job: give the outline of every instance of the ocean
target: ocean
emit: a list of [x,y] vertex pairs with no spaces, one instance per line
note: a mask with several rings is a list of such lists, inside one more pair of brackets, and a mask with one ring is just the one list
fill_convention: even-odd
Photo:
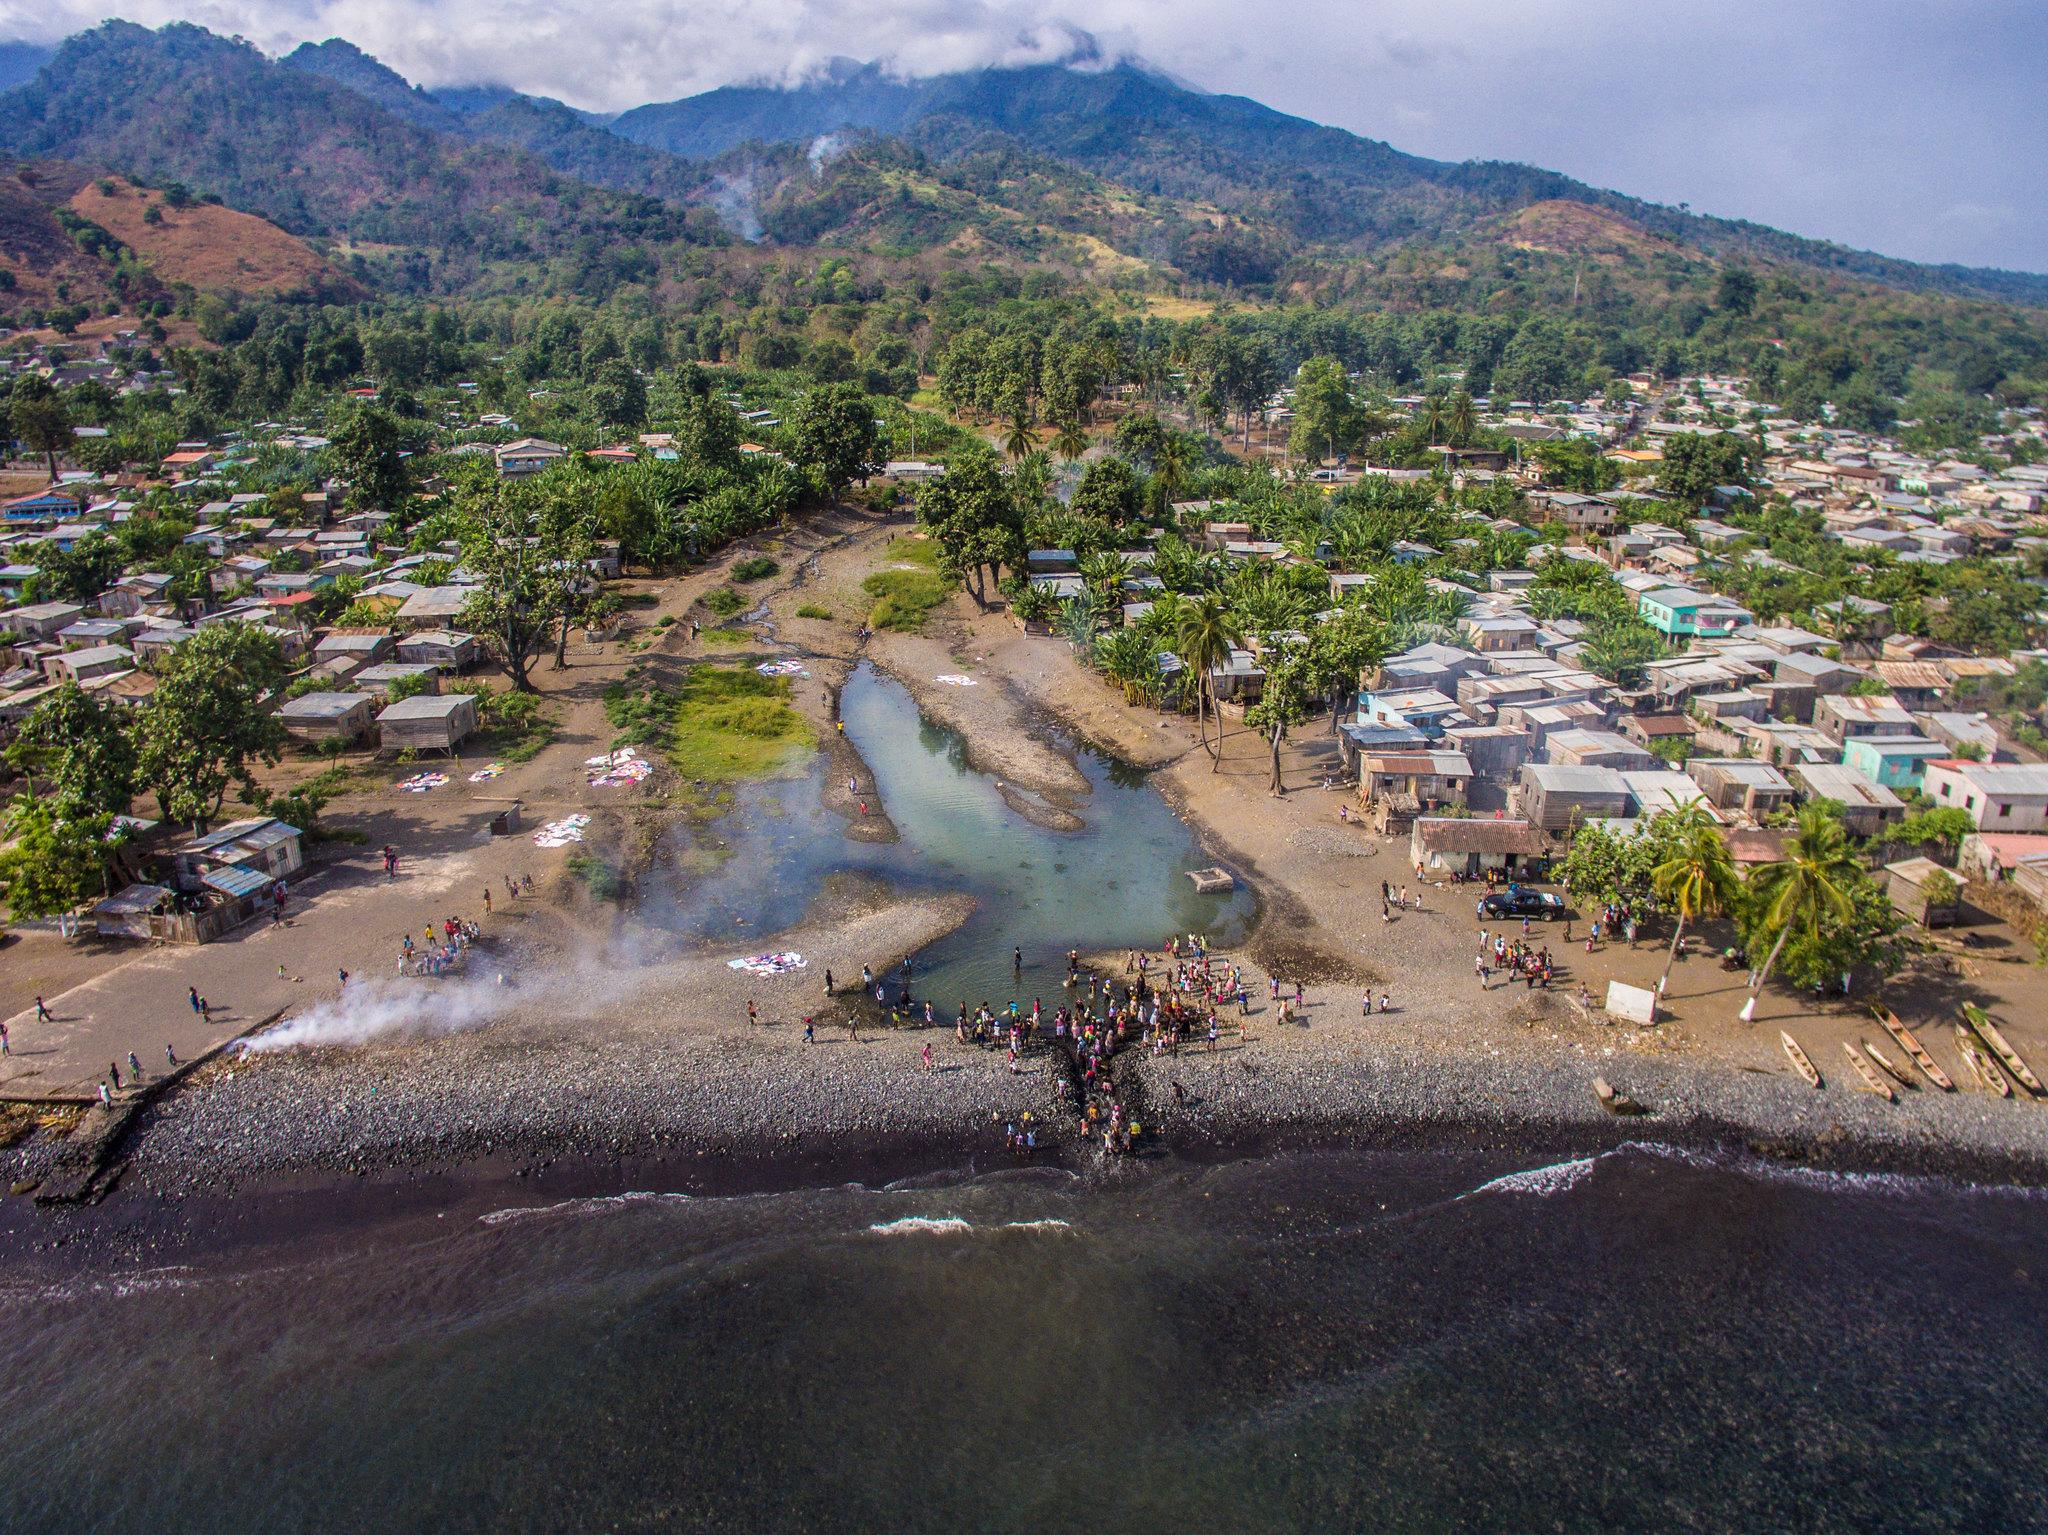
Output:
[[[16,1220],[0,1270],[7,1368],[0,1376],[0,1527],[12,1532],[102,1530],[1413,1531],[2027,1530],[2048,1528],[2048,1365],[2043,1362],[2048,1195],[1906,1177],[1825,1174],[1651,1143],[1574,1159],[1465,1148],[1272,1152],[1207,1162],[1164,1156],[1102,1170],[958,1169],[903,1182],[729,1194],[569,1193],[515,1180],[337,1208],[318,1191],[181,1212],[155,1253],[120,1259],[30,1247],[59,1227]],[[135,1193],[80,1219],[133,1235],[171,1216]]]

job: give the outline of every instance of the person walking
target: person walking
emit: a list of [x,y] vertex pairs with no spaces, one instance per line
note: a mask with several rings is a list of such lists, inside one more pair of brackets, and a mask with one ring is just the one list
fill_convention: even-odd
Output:
[[815,1043],[814,1020],[812,1016],[807,1015],[804,1019],[803,1041],[807,1046]]
[[4,1021],[0,1021],[0,1057],[5,1057],[11,1055],[11,1049],[7,1027]]
[[112,1106],[112,1100],[106,1083],[102,1081],[97,1084],[100,1103],[103,1109],[110,1111]]
[[54,1016],[46,1004],[42,995],[38,994],[35,999],[36,1016],[37,1022],[46,1022],[53,1021]]
[[1362,1006],[1362,1017],[1368,1019],[1373,1015],[1373,997],[1369,988],[1364,994]]
[[195,986],[190,986],[188,992],[189,1004],[193,1013],[197,1015],[200,1010],[200,999]]
[[119,1064],[110,1062],[109,1073],[115,1090],[119,1090],[122,1086]]
[[131,1081],[139,1081],[142,1075],[142,1070],[135,1052],[130,1050],[127,1055]]
[[746,1005],[747,1013],[747,1021],[750,1026],[758,1024],[758,1015],[755,1000],[749,999]]
[[491,915],[493,910],[493,898],[491,888],[487,884],[483,889],[482,895],[483,905],[487,915]]
[[920,1069],[925,1073],[931,1073],[934,1069],[933,1048],[928,1040],[922,1048],[920,1059]]
[[834,994],[834,983],[831,970],[828,966],[824,973],[824,993],[828,999]]
[[167,1068],[176,1068],[178,1063],[173,1046],[167,1042],[165,1049]]

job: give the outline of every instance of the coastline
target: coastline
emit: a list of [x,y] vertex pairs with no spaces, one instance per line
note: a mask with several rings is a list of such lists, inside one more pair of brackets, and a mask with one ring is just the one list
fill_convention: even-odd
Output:
[[[1831,1081],[1817,1094],[1786,1072],[1769,1026],[1710,1040],[1674,1023],[1639,1032],[1576,1021],[1558,993],[1472,994],[1470,972],[1438,962],[1468,921],[1444,904],[1350,936],[1399,858],[1337,857],[1298,821],[1314,790],[1269,801],[1237,762],[1216,773],[1187,722],[1127,709],[1058,647],[1025,640],[1002,615],[972,613],[957,595],[937,637],[895,637],[865,654],[962,740],[969,762],[1002,782],[1016,811],[1085,809],[1088,781],[1067,752],[1070,739],[1139,766],[1208,853],[1243,874],[1259,910],[1240,955],[1256,968],[1319,988],[1302,1022],[1281,1029],[1261,1007],[1253,1047],[1127,1060],[1159,1156],[1229,1158],[1287,1145],[1375,1147],[1450,1137],[1544,1154],[1646,1141],[1735,1146],[1816,1166],[1922,1171],[1993,1181],[2048,1180],[2048,1115],[1976,1094],[1906,1093],[1895,1107]],[[725,950],[789,948],[887,969],[964,924],[974,902],[844,879],[827,885],[791,928],[653,956],[631,952],[632,912],[579,901],[546,909],[519,945],[537,988],[517,976],[502,1017],[451,1033],[423,1024],[365,1043],[216,1061],[142,1110],[121,1138],[126,1190],[173,1201],[364,1180],[499,1177],[513,1183],[571,1178],[622,1193],[639,1177],[688,1178],[708,1167],[832,1177],[849,1169],[1005,1166],[1003,1118],[1030,1111],[1048,1162],[1083,1169],[1098,1160],[1059,1098],[1060,1068],[1040,1049],[1013,1076],[1002,1053],[957,1045],[949,1028],[846,1031],[850,999],[827,1001],[819,969],[758,978],[729,969]],[[833,728],[840,690],[863,652],[843,626],[807,619],[800,646],[777,621],[758,655],[803,654],[813,674],[795,693],[826,754],[823,796],[850,836],[892,841],[897,832],[858,748]],[[840,581],[839,612],[859,612],[843,592],[901,523],[884,521],[850,532],[813,556],[814,577],[777,588],[763,606]],[[1361,1021],[1332,989],[1393,974],[1397,1011]],[[63,1143],[40,1135],[0,1154],[15,1186],[43,1177]],[[1589,1084],[1596,1070],[1651,1107],[1651,1116],[1617,1121],[1595,1104]],[[936,685],[924,671],[971,661],[977,688]],[[844,788],[847,775],[873,790],[865,819]],[[817,1017],[818,1044],[801,1043],[803,1016]],[[939,1069],[918,1070],[928,1040]]]

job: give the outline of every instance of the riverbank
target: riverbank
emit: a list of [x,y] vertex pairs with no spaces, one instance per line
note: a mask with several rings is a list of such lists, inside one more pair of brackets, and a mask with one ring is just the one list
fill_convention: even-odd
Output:
[[[297,1009],[252,1052],[215,1062],[142,1113],[116,1153],[129,1164],[128,1188],[179,1200],[290,1180],[572,1164],[623,1180],[641,1163],[687,1167],[701,1158],[857,1166],[883,1145],[914,1161],[1000,1154],[1002,1123],[1030,1111],[1047,1154],[1092,1166],[1044,1051],[1020,1063],[954,1041],[953,1003],[1060,997],[1058,961],[1040,953],[1011,987],[1010,943],[1081,947],[1137,910],[1148,947],[1162,940],[1184,885],[1169,862],[1136,897],[1117,844],[1045,828],[1012,797],[1064,803],[1079,826],[1151,816],[1146,846],[1181,832],[1259,891],[1256,926],[1234,948],[1256,997],[1248,1041],[1127,1063],[1153,1147],[1206,1155],[1287,1138],[1374,1143],[1446,1131],[1511,1141],[1532,1131],[1595,1147],[1626,1137],[1732,1139],[1808,1157],[2027,1171],[2048,1156],[2048,1112],[2023,1101],[1908,1091],[1896,1107],[1856,1091],[1836,1066],[1868,1017],[1849,1010],[1802,1011],[1794,1020],[1829,1080],[1818,1094],[1793,1077],[1777,1043],[1778,1016],[1755,1029],[1731,1026],[1741,981],[1698,959],[1674,971],[1666,1021],[1646,1030],[1584,1018],[1564,1001],[1580,981],[1657,962],[1651,950],[1557,945],[1558,991],[1475,983],[1469,896],[1431,888],[1421,908],[1381,913],[1379,882],[1403,883],[1400,861],[1357,828],[1339,825],[1323,790],[1266,796],[1264,746],[1236,728],[1213,766],[1188,721],[1128,708],[1066,652],[958,599],[916,643],[859,643],[859,582],[902,528],[880,520],[838,532],[763,594],[749,647],[721,647],[718,660],[800,659],[792,698],[828,754],[806,774],[738,796],[744,806],[680,822],[687,845],[629,833],[672,810],[628,800],[593,828],[592,852],[631,849],[640,902],[527,901],[491,919],[464,980],[399,993],[376,981]],[[824,997],[827,964],[844,992],[957,934],[974,941],[934,988],[939,1027],[888,1029],[870,1001]],[[860,674],[873,765],[839,725],[864,654],[918,698],[962,699],[941,739],[930,710],[891,704]],[[676,624],[635,674],[657,683],[704,656]],[[8,1182],[31,1186],[50,1165],[55,1137],[37,1136],[3,1154]],[[1596,1072],[1656,1111],[1646,1120],[1614,1121],[1592,1101]],[[1074,754],[1077,739],[1147,766],[1174,819],[1123,768]],[[1285,1028],[1264,999],[1269,980],[1308,987],[1308,1006]],[[794,950],[807,964],[773,976],[732,969],[731,959]],[[1294,782],[1307,780],[1326,741],[1310,726],[1286,764]],[[764,904],[738,899],[780,882],[800,887]],[[1007,818],[977,774],[1003,777]],[[1028,887],[1031,912],[990,904]],[[883,865],[843,868],[856,843]],[[1362,1016],[1363,987],[1394,1004]],[[2011,1026],[2023,1050],[2036,1050],[2025,1018]],[[836,617],[796,618],[799,599]],[[911,789],[901,805],[875,773]],[[979,909],[1001,921],[963,933]]]

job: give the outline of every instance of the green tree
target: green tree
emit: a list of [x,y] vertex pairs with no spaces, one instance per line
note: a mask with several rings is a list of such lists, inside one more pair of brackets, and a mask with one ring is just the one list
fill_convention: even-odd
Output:
[[796,466],[815,477],[829,496],[838,497],[853,480],[865,480],[880,470],[884,461],[882,436],[872,400],[854,385],[841,383],[815,387],[802,396],[791,415]]
[[1713,434],[1681,433],[1671,436],[1663,445],[1663,458],[1658,470],[1658,484],[1665,492],[1694,507],[1706,504],[1720,485],[1750,486],[1756,449],[1751,441],[1733,433],[1722,432]]
[[1070,504],[1070,511],[1077,517],[1096,518],[1118,527],[1136,515],[1141,505],[1141,487],[1136,472],[1122,458],[1106,457],[1090,463],[1083,473]]
[[85,603],[97,598],[120,574],[126,559],[118,541],[102,533],[94,533],[64,550],[52,541],[32,545],[26,552],[27,562],[38,568],[29,588],[34,600]]
[[106,892],[108,866],[121,838],[116,833],[110,841],[111,815],[78,813],[46,799],[23,795],[14,799],[6,819],[7,846],[0,850],[0,886],[12,915],[19,921],[63,914]]
[[1012,487],[992,453],[978,445],[954,455],[944,474],[921,489],[916,500],[919,523],[939,546],[942,571],[951,579],[965,584],[979,606],[986,607],[987,585],[1001,583],[1003,569],[1021,570],[1025,562],[1024,520]]
[[489,480],[471,488],[456,508],[456,535],[463,549],[463,566],[479,580],[465,604],[460,619],[463,628],[476,635],[485,654],[504,672],[518,693],[535,692],[530,675],[533,662],[545,647],[562,605],[557,577],[539,541],[540,512],[534,503],[535,493],[526,487]]
[[1079,460],[1088,450],[1089,440],[1085,431],[1078,420],[1070,419],[1057,426],[1052,445],[1061,458],[1070,463]]
[[5,754],[7,763],[30,779],[32,793],[58,804],[66,815],[84,817],[126,813],[135,791],[137,758],[124,721],[113,709],[68,680],[38,703],[24,720]]
[[1721,311],[1744,318],[1753,312],[1759,292],[1759,285],[1755,274],[1746,267],[1728,266],[1723,269],[1717,286],[1715,304]]
[[1753,1018],[1756,1002],[1788,941],[1797,936],[1816,944],[1825,924],[1846,924],[1856,912],[1851,890],[1863,875],[1840,819],[1824,805],[1808,804],[1800,808],[1797,828],[1783,860],[1758,866],[1749,876],[1750,903],[1745,941],[1752,946],[1769,938],[1773,944],[1763,965],[1755,974],[1740,1016],[1746,1022]]
[[1299,456],[1317,463],[1335,454],[1340,447],[1354,439],[1356,428],[1356,403],[1346,371],[1339,360],[1328,356],[1311,358],[1302,364],[1296,378],[1293,406],[1294,420],[1290,436],[1290,449]]
[[613,358],[601,364],[592,380],[589,393],[592,407],[600,422],[608,427],[635,430],[643,426],[647,418],[648,395],[645,383],[636,369],[623,358]]
[[1013,459],[1021,460],[1035,448],[1035,441],[1026,418],[1020,415],[1012,418],[1010,430],[1005,439],[1005,451]]
[[1218,739],[1213,750],[1209,745],[1206,726],[1207,713],[1214,710],[1215,696],[1213,669],[1226,661],[1233,650],[1242,643],[1242,630],[1220,595],[1204,591],[1184,605],[1172,646],[1187,670],[1195,677],[1197,692],[1198,734],[1205,749],[1212,752],[1212,772],[1220,770],[1221,719],[1218,713]]
[[1309,635],[1315,669],[1323,680],[1330,711],[1330,732],[1334,736],[1339,728],[1341,711],[1346,700],[1356,692],[1363,673],[1378,667],[1388,651],[1387,626],[1366,608],[1354,605],[1342,608],[1312,628]]
[[1673,937],[1656,992],[1661,1001],[1687,925],[1702,918],[1723,914],[1733,909],[1740,896],[1740,881],[1720,830],[1699,801],[1666,814],[1667,824],[1663,831],[1670,845],[1667,855],[1651,871],[1651,885],[1659,901],[1676,916]]
[[73,439],[72,424],[63,400],[46,380],[31,373],[18,380],[9,399],[8,420],[11,434],[32,452],[45,456],[50,481],[55,482],[58,476],[57,454],[68,448]]
[[331,451],[343,478],[349,482],[348,499],[352,506],[394,511],[400,508],[411,491],[410,478],[402,452],[402,438],[397,419],[388,411],[366,404],[358,406],[332,440]]
[[1267,735],[1270,749],[1270,794],[1284,794],[1280,753],[1289,728],[1306,720],[1312,701],[1321,693],[1324,683],[1315,653],[1306,641],[1270,641],[1263,656],[1265,676],[1260,698],[1246,710],[1246,723]]
[[211,624],[170,653],[159,672],[157,689],[137,711],[135,728],[138,781],[156,795],[165,819],[190,823],[197,831],[216,815],[231,784],[254,793],[254,764],[274,765],[280,758],[285,738],[281,722],[264,706],[283,679],[283,662],[277,639],[251,624]]

